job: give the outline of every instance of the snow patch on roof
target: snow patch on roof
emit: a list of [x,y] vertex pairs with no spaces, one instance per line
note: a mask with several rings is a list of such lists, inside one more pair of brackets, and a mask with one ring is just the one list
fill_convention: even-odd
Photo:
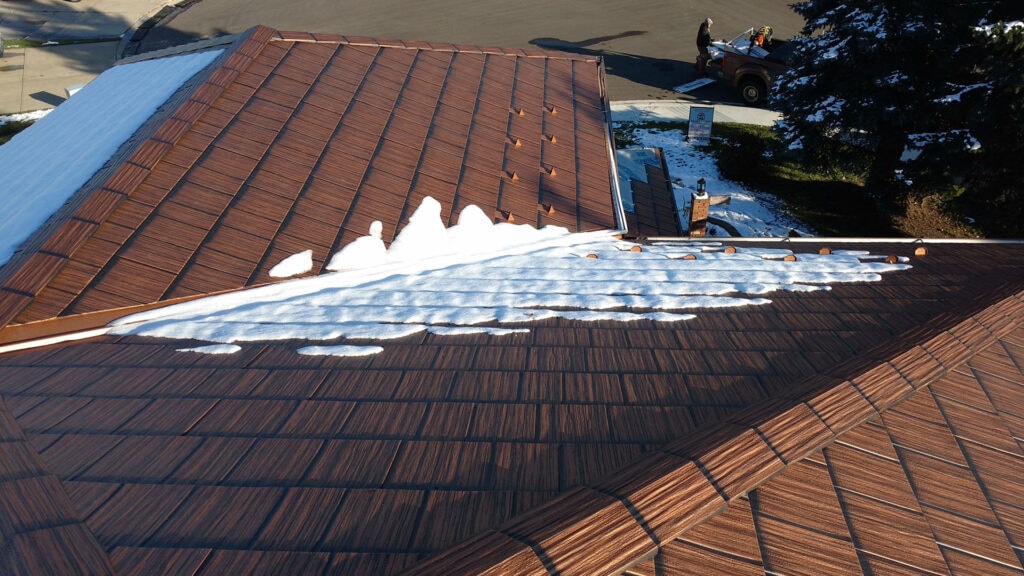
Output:
[[[802,254],[794,260],[789,250],[739,247],[733,252],[716,243],[665,242],[641,247],[615,238],[611,232],[570,233],[563,228],[548,227],[538,230],[528,226],[479,221],[470,208],[445,235],[435,201],[428,199],[393,244],[401,247],[401,257],[364,269],[331,273],[197,300],[124,318],[114,323],[111,333],[225,343],[284,340],[394,339],[429,330],[436,334],[465,334],[469,330],[504,336],[520,330],[487,326],[494,323],[521,324],[552,318],[579,320],[679,322],[694,318],[698,310],[770,304],[763,296],[772,292],[829,290],[832,283],[877,281],[883,273],[910,268],[906,263],[889,264],[860,253]],[[407,259],[405,250],[411,237],[425,242],[414,249],[419,258]],[[335,353],[316,348],[302,353]]]
[[308,272],[313,268],[312,250],[306,250],[287,257],[272,268],[269,272],[269,276],[275,278],[285,278],[300,275]]
[[298,349],[297,353],[301,355],[318,356],[327,356],[350,357],[366,356],[376,354],[382,352],[383,348],[376,346],[362,346],[341,345],[337,346],[311,346]]
[[0,202],[5,207],[0,213],[0,265],[6,263],[17,248],[103,166],[126,140],[186,81],[213,61],[223,50],[214,50],[132,63],[113,67],[96,78],[80,91],[0,147],[0,172],[4,179],[0,194]]
[[232,354],[241,350],[241,347],[237,345],[225,344],[213,344],[215,345],[202,346],[198,347],[177,349],[178,352],[190,352],[215,355],[224,354]]
[[508,329],[489,327],[464,327],[442,326],[432,326],[427,329],[430,334],[449,336],[468,335],[483,334],[497,336],[501,336],[520,333],[529,333],[529,329]]

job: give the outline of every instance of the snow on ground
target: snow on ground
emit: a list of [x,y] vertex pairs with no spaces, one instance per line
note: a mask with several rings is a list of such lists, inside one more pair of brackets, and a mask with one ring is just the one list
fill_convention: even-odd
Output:
[[[789,249],[738,247],[734,251],[717,242],[662,242],[644,247],[617,239],[609,232],[570,233],[563,228],[491,223],[475,205],[464,210],[457,225],[444,230],[436,201],[428,196],[381,260],[357,268],[201,299],[124,318],[114,323],[111,333],[203,341],[215,346],[182,349],[194,352],[226,353],[223,346],[255,341],[304,340],[335,343],[298,349],[299,354],[354,356],[378,353],[383,347],[335,342],[340,339],[381,342],[428,331],[440,335],[483,333],[498,336],[526,331],[531,322],[556,317],[578,320],[682,322],[705,309],[771,304],[765,296],[774,292],[828,290],[833,283],[878,281],[881,274],[910,268],[905,262],[892,264],[863,252],[793,255]],[[494,323],[528,326],[509,329],[486,326]]]
[[28,120],[38,117],[36,122],[0,147],[0,172],[3,176],[0,199],[0,266],[6,263],[15,250],[107,162],[121,145],[188,79],[212,62],[222,50],[216,50],[116,66],[102,74],[73,96],[45,115],[19,115],[9,118]]
[[46,109],[37,111],[0,116],[0,126],[14,122],[34,122],[46,116],[53,109]]
[[[697,180],[704,178],[707,192],[714,196],[730,196],[730,204],[710,207],[709,216],[730,224],[741,237],[787,237],[792,230],[803,236],[813,236],[811,229],[785,212],[782,202],[770,195],[749,189],[737,183],[724,179],[718,171],[715,159],[706,149],[686,143],[686,133],[681,129],[638,128],[631,131],[642,148],[662,148],[679,210],[678,217],[685,230],[688,220],[690,197],[697,189]],[[725,237],[733,235],[726,229],[713,224],[708,227],[708,234],[714,237]]]

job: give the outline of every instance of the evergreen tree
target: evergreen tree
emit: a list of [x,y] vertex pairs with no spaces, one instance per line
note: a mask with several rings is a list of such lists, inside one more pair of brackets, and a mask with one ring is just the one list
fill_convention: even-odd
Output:
[[[796,39],[791,69],[775,81],[773,106],[782,112],[784,120],[778,125],[786,142],[820,162],[828,162],[839,141],[872,149],[873,158],[866,183],[870,192],[891,198],[901,189],[898,170],[907,147],[921,153],[912,163],[919,167],[911,173],[927,179],[958,165],[958,161],[975,155],[986,143],[971,129],[986,117],[998,117],[1002,111],[991,107],[1020,105],[1018,78],[1016,101],[1009,86],[996,90],[989,79],[999,64],[991,57],[993,38],[1003,38],[984,29],[991,18],[1006,18],[1021,9],[1009,0],[975,1],[941,0],[814,0],[794,4],[793,9],[805,18],[804,35]],[[1013,50],[1011,41],[1004,47],[1007,54]],[[1005,131],[1006,127],[997,122],[993,128]],[[1012,56],[1019,65],[1021,51]]]
[[1024,23],[980,27],[974,31],[978,68],[984,76],[963,102],[964,112],[971,133],[977,140],[977,147],[965,158],[958,154],[964,168],[958,172],[964,175],[965,203],[975,210],[985,228],[1000,236],[1024,237],[1024,136],[1021,132],[1024,125]]

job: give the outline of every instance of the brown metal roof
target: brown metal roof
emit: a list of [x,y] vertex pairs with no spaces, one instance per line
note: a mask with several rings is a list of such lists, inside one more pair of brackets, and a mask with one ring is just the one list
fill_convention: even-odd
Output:
[[151,134],[133,147],[122,164],[108,171],[36,235],[0,273],[0,325],[32,323],[57,317],[140,305],[269,282],[268,269],[289,255],[312,248],[317,273],[340,247],[367,233],[371,221],[382,220],[385,241],[390,241],[426,195],[443,204],[446,224],[455,222],[461,209],[473,203],[495,218],[538,226],[557,225],[576,231],[617,228],[612,192],[609,128],[600,59],[548,52],[395,42],[335,36],[282,33],[259,26],[244,36],[196,81],[173,98],[166,114],[146,128]]
[[[733,502],[724,513],[666,543],[658,557],[629,572],[635,574],[845,573],[1020,574],[1024,555],[1024,508],[1020,503],[1024,489],[1019,472],[1024,469],[1021,427],[1021,388],[1024,383],[1024,329],[1018,324],[965,362],[871,421],[838,436],[834,442],[787,468],[785,472]],[[1019,323],[1020,300],[1010,304]]]
[[[183,344],[140,338],[104,338],[0,356],[0,384],[10,451],[19,463],[4,498],[35,490],[54,506],[22,506],[9,539],[87,566],[107,566],[115,573],[220,572],[227,566],[251,566],[253,570],[322,574],[469,573],[655,573],[833,572],[905,569],[960,573],[1020,568],[1020,439],[1024,290],[1023,245],[935,244],[907,270],[872,283],[835,285],[830,291],[773,294],[772,304],[736,310],[707,310],[683,325],[545,320],[516,335],[414,336],[395,341],[373,358],[297,357],[290,343],[259,344],[225,357],[176,352]],[[910,256],[913,244],[844,245],[840,247]],[[61,551],[71,541],[82,559]],[[818,246],[791,244],[797,252]]]
[[[0,572],[15,574],[226,574],[518,574],[1021,573],[1024,560],[1024,512],[1020,479],[1024,465],[1024,244],[927,244],[927,255],[913,256],[915,245],[834,243],[832,247],[911,257],[912,268],[876,282],[837,285],[826,291],[774,293],[768,306],[705,310],[686,323],[544,320],[510,336],[418,334],[394,341],[379,355],[357,358],[299,356],[291,343],[258,343],[224,357],[180,352],[183,343],[133,337],[102,337],[0,355]],[[425,194],[441,200],[449,224],[463,204],[475,203],[498,217],[583,230],[615,227],[599,61],[544,53],[280,33],[257,27],[154,120],[128,154],[49,222],[0,273],[0,321],[21,336],[42,321],[70,329],[108,320],[116,309],[265,282],[267,269],[286,255],[313,247],[317,264],[380,218],[389,240]],[[636,198],[638,218],[657,228],[658,199]],[[817,251],[817,244],[786,243],[795,252]]]

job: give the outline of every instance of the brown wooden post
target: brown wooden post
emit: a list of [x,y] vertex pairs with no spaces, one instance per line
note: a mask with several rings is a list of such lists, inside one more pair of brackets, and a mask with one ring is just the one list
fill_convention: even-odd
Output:
[[698,186],[697,191],[691,195],[691,208],[689,222],[689,237],[704,237],[706,234],[706,222],[708,217],[710,202],[710,196],[706,190],[706,180],[702,178],[697,181]]

